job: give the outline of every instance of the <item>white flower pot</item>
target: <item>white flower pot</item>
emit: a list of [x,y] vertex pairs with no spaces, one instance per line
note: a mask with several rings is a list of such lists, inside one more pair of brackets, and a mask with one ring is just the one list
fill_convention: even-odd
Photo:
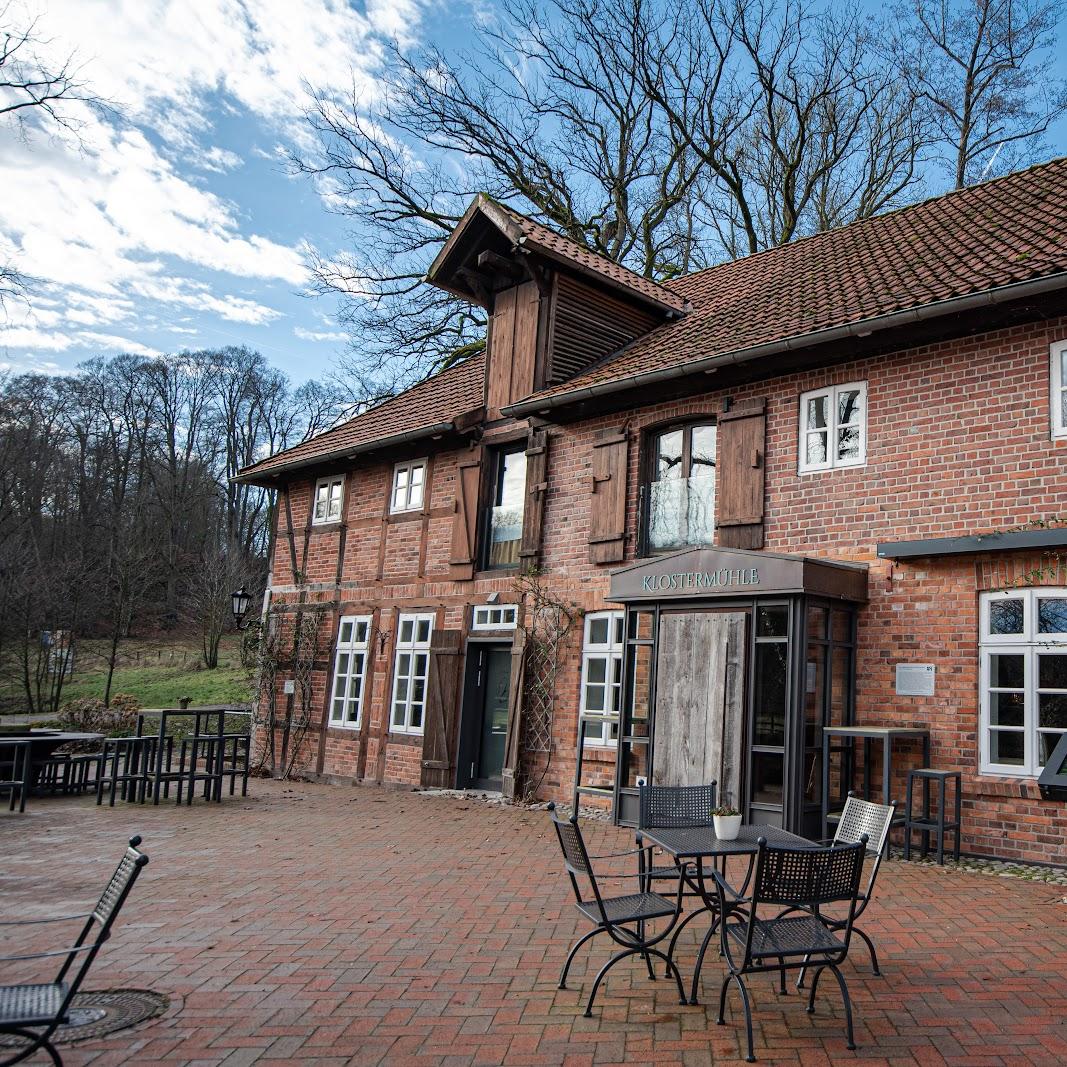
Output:
[[742,818],[740,815],[732,816],[724,816],[716,815],[713,817],[716,837],[720,840],[724,841],[728,841],[737,839],[741,826]]

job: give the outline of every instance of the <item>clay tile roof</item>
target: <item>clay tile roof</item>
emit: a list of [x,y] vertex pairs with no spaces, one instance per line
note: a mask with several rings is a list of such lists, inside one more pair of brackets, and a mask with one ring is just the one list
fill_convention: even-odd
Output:
[[400,394],[332,429],[241,470],[235,480],[267,483],[271,475],[387,446],[392,443],[442,433],[452,429],[456,418],[483,407],[484,375],[484,354],[479,354],[420,383]]
[[663,325],[570,380],[512,406],[516,415],[536,408],[536,401],[550,401],[594,385],[640,379],[643,374],[732,354],[944,301],[1067,272],[1067,162],[1066,158],[721,265],[669,282],[670,288],[693,305],[689,315]]
[[583,272],[598,275],[615,286],[633,291],[665,307],[681,312],[687,307],[684,295],[639,274],[595,252],[499,202],[483,196],[479,201],[490,216],[493,208],[505,215],[520,232],[523,246],[556,260],[575,267]]

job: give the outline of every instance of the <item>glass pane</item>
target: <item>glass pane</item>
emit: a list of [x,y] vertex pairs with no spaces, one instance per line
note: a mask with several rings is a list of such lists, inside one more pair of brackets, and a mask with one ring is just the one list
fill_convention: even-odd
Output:
[[714,541],[715,477],[713,467],[695,467],[694,470],[702,472],[689,478],[687,482],[687,493],[686,512],[687,528],[684,532],[685,543],[693,545],[709,545]]
[[806,430],[812,430],[821,429],[827,427],[827,417],[828,399],[827,395],[823,395],[807,399],[807,409]]
[[762,607],[757,610],[757,637],[786,637],[788,630],[788,608],[785,604],[766,607]]
[[752,802],[781,805],[783,797],[783,758],[781,754],[754,752],[752,756]]
[[331,721],[342,721],[344,702],[340,699],[335,699],[332,704],[331,717]]
[[355,640],[357,644],[364,644],[367,642],[368,634],[368,624],[365,622],[361,622],[357,624],[355,634]]
[[827,459],[827,432],[817,432],[807,434],[806,453],[806,464],[815,465],[825,463]]
[[661,435],[656,439],[655,450],[655,469],[653,474],[654,480],[681,479],[684,475],[682,468],[683,438],[683,430],[679,429]]
[[691,449],[692,463],[695,474],[697,466],[714,466],[716,455],[716,425],[695,425],[691,429]]
[[844,644],[850,644],[852,640],[852,612],[844,609],[835,608],[831,613],[831,638],[835,643]]
[[850,680],[852,651],[848,648],[835,645],[832,650],[831,665],[830,725],[848,725],[851,720],[850,697]]
[[587,680],[591,683],[602,683],[606,681],[607,675],[607,660],[603,657],[590,657],[587,663]]
[[409,681],[405,676],[397,679],[396,685],[395,700],[398,703],[406,704],[407,700]]
[[848,427],[837,430],[837,455],[839,459],[845,460],[858,459],[860,454],[860,432],[858,427]]
[[341,675],[346,675],[349,670],[350,657],[348,653],[342,653],[338,655],[337,662],[337,673]]
[[[1056,746],[1062,737],[1061,733],[1050,733],[1038,733],[1038,762],[1040,766],[1044,767],[1049,761]],[[1056,773],[1064,773],[1062,769],[1057,769]]]
[[787,645],[783,643],[757,644],[755,652],[755,715],[753,739],[755,745],[784,746],[785,739]]
[[630,613],[629,622],[629,636],[636,640],[651,640],[652,636],[654,618],[652,612],[644,611],[635,611]]
[[411,484],[413,487],[418,486],[422,486],[424,478],[424,473],[425,469],[423,465],[419,464],[412,467],[411,472]]
[[423,503],[423,494],[424,488],[421,483],[416,485],[414,483],[409,490],[407,507],[411,509],[421,508]]
[[804,798],[807,803],[816,804],[821,803],[822,793],[822,773],[821,769],[822,759],[821,751],[816,750],[805,753],[805,769]]
[[827,626],[828,612],[824,607],[812,605],[808,609],[808,637],[815,639],[824,639],[827,635]]
[[1012,598],[990,602],[989,608],[989,621],[990,633],[998,635],[1021,635],[1023,631],[1024,609],[1024,600]]
[[1022,727],[1024,723],[1024,693],[1008,693],[998,692],[990,694],[990,721],[991,725]]
[[616,645],[621,645],[623,640],[623,636],[624,616],[620,613],[612,618],[611,622],[612,636],[613,643]]
[[416,677],[412,683],[412,700],[421,702],[424,698],[425,694],[425,679],[421,677]]
[[990,686],[994,688],[1022,688],[1024,684],[1024,656],[1020,654],[992,654],[990,658]]
[[604,688],[599,685],[591,684],[586,686],[585,697],[585,710],[588,712],[599,713],[605,710]]
[[428,659],[425,653],[420,653],[415,656],[414,665],[414,674],[423,678],[426,676]]
[[854,425],[858,424],[860,420],[860,391],[855,389],[838,392],[838,404],[837,421],[839,426]]
[[1038,598],[1038,630],[1042,633],[1067,633],[1067,598]]
[[825,673],[826,646],[813,644],[809,645],[805,669],[805,691],[804,698],[805,720],[805,745],[810,747],[820,743],[822,722]]
[[1038,684],[1041,689],[1067,689],[1067,654],[1062,655],[1054,654],[1039,654],[1038,659]]
[[589,644],[608,645],[610,620],[606,617],[599,617],[590,619],[589,624]]
[[1063,730],[1067,730],[1067,696],[1055,694],[1039,694],[1038,726],[1044,728],[1051,728]]
[[416,639],[418,643],[425,643],[429,641],[431,629],[431,620],[422,619],[417,622]]
[[404,726],[405,703],[401,701],[394,701],[393,718],[392,722],[394,726]]
[[648,778],[648,745],[636,743],[630,746],[626,759],[626,771],[624,782],[627,787],[637,788],[637,777]]
[[[1060,393],[1061,419],[1061,423],[1063,426],[1067,426],[1067,389],[1063,389]],[[1067,361],[1067,354],[1063,358]]]
[[991,763],[1020,766],[1024,763],[1024,736],[1022,732],[991,730],[990,735],[990,759]]
[[397,675],[406,677],[410,674],[411,666],[410,668],[411,658],[409,653],[402,653],[398,656]]
[[629,647],[629,673],[632,697],[631,708],[631,729],[636,733],[647,735],[650,706],[650,682],[653,657],[653,647],[648,645],[639,645]]
[[685,544],[687,482],[679,479],[653,481],[648,487],[648,530],[649,546],[654,550],[678,546]]
[[421,729],[423,720],[423,709],[422,705],[412,705],[410,720],[410,726],[414,729]]
[[400,633],[399,640],[403,643],[410,643],[412,639],[414,625],[412,619],[404,619],[400,625]]
[[347,644],[352,641],[353,625],[351,622],[343,622],[340,629],[339,642],[342,644]]

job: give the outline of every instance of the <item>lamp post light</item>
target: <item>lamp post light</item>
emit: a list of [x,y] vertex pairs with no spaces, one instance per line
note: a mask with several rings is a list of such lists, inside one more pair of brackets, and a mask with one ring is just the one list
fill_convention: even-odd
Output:
[[237,629],[243,631],[252,621],[246,620],[252,600],[251,596],[243,585],[231,594],[231,606]]

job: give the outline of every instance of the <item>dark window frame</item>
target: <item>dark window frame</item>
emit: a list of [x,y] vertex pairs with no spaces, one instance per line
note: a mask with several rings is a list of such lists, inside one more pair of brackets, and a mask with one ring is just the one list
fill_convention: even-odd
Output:
[[[497,573],[517,570],[521,561],[507,564],[492,564],[490,560],[492,548],[492,513],[502,488],[502,478],[504,470],[504,461],[507,456],[527,452],[527,442],[524,438],[510,441],[503,441],[487,448],[485,469],[488,476],[484,481],[484,489],[480,506],[480,517],[478,525],[478,571]],[[521,546],[522,532],[521,525],[518,542]],[[525,521],[525,506],[522,513]]]
[[637,534],[638,556],[643,557],[659,555],[691,547],[712,547],[714,543],[714,522],[711,541],[699,545],[687,544],[661,548],[651,548],[649,532],[651,487],[657,458],[656,441],[666,434],[679,430],[683,431],[683,443],[682,462],[683,469],[692,469],[692,429],[699,427],[711,426],[715,428],[715,455],[714,466],[716,481],[715,490],[717,503],[719,458],[718,419],[716,414],[707,412],[655,424],[643,428],[641,440],[638,529]]

